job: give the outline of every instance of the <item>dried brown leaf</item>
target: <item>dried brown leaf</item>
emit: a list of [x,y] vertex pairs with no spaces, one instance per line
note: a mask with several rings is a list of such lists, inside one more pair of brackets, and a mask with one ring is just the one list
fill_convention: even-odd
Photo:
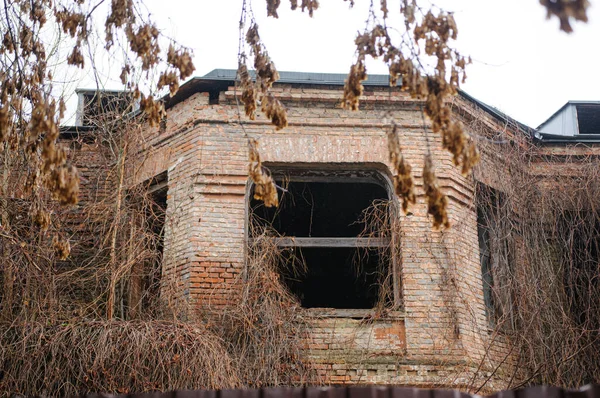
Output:
[[280,6],[281,0],[266,0],[267,6],[267,16],[271,16],[275,18],[278,18],[277,10]]
[[286,111],[281,102],[275,98],[270,94],[269,94],[262,97],[262,107],[261,109],[276,127],[277,131],[288,126]]
[[248,71],[247,67],[244,62],[239,62],[238,68],[237,75],[240,81],[240,85],[242,90],[242,94],[241,98],[243,103],[244,103],[245,113],[251,120],[254,120],[256,116],[257,102],[257,92],[254,83],[251,78]]
[[448,204],[447,196],[442,193],[437,181],[434,170],[431,155],[426,155],[424,163],[423,174],[423,179],[425,195],[427,200],[428,212],[433,218],[433,228],[438,229],[441,227],[446,228],[450,227],[447,210]]
[[251,139],[248,141],[249,155],[249,175],[255,185],[254,190],[254,199],[263,201],[266,207],[279,206],[278,197],[275,183],[270,175],[265,170],[262,164],[258,150],[258,143],[255,139]]
[[364,89],[362,82],[367,79],[366,68],[365,69],[364,59],[359,59],[351,68],[348,77],[345,82],[343,99],[342,102],[342,107],[345,109],[358,110],[359,102],[359,98],[362,94]]
[[389,157],[392,168],[395,173],[393,179],[396,193],[402,200],[402,207],[405,214],[408,210],[409,204],[416,204],[416,199],[414,191],[414,183],[411,172],[412,168],[405,160],[401,152],[400,143],[396,124],[394,122],[392,129],[387,131]]

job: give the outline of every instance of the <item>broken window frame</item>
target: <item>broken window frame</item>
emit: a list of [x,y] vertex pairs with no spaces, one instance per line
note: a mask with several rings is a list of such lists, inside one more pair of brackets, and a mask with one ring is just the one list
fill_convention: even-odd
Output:
[[[386,200],[396,200],[391,180],[380,168],[364,165],[323,165],[305,164],[292,166],[291,165],[272,164],[264,164],[270,170],[275,181],[282,181],[326,183],[348,183],[347,179],[352,179],[353,182],[375,183],[384,189],[387,195]],[[388,237],[303,237],[289,236],[273,237],[278,247],[282,249],[305,248],[355,248],[368,250],[388,247],[392,250],[396,250],[398,243],[398,237],[394,233]],[[388,309],[392,311],[402,310],[402,300],[400,266],[397,254],[390,253],[388,266],[392,276],[391,280],[392,288],[390,293],[391,303]],[[338,317],[351,317],[362,318],[373,311],[372,308],[303,307],[315,314]],[[253,187],[251,180],[247,187],[246,204],[247,216],[246,234],[250,245],[253,241],[249,235],[249,225],[252,211],[251,206]],[[278,186],[278,193],[280,197],[285,187]]]

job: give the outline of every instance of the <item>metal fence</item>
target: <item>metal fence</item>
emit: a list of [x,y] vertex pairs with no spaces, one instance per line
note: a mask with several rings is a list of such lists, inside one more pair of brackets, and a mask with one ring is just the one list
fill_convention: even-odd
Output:
[[[141,393],[137,394],[91,394],[82,396],[82,398],[124,398],[128,397],[135,398],[480,398],[482,396],[460,392],[456,390],[426,389],[385,386],[354,386],[350,387],[322,387],[290,388],[274,388],[227,390],[203,390]],[[600,398],[600,385],[589,385],[576,390],[569,390],[553,387],[531,387],[518,390],[510,390],[498,392],[489,396],[491,398]]]

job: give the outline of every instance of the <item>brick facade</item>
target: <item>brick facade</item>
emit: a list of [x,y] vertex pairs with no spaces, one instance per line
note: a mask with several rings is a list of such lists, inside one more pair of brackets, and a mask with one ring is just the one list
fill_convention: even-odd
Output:
[[[146,146],[136,149],[140,161],[129,164],[131,183],[136,184],[166,171],[168,176],[167,210],[163,267],[163,297],[185,303],[191,311],[204,308],[217,309],[228,305],[234,284],[243,274],[245,267],[250,184],[248,178],[248,136],[257,139],[262,160],[267,165],[301,165],[306,168],[368,169],[378,171],[391,178],[385,129],[392,118],[399,126],[403,154],[412,165],[418,196],[409,213],[400,215],[398,239],[400,258],[395,277],[402,305],[382,315],[367,311],[307,310],[312,324],[307,343],[307,352],[324,382],[334,384],[364,384],[377,383],[427,387],[462,387],[480,384],[487,380],[487,390],[503,389],[511,375],[511,355],[504,337],[490,331],[483,295],[476,212],[473,202],[476,179],[493,187],[502,176],[502,158],[498,153],[483,153],[482,164],[487,171],[464,177],[453,164],[449,154],[440,150],[440,138],[424,126],[422,103],[394,88],[370,86],[366,88],[359,112],[351,112],[340,109],[342,86],[301,83],[283,83],[275,85],[273,92],[287,107],[289,127],[278,132],[262,115],[250,122],[238,107],[232,82],[206,79],[182,89],[186,96],[168,104],[166,126],[146,129]],[[450,220],[454,228],[444,231],[433,231],[421,187],[421,166],[428,149],[432,152],[440,185],[448,196]],[[523,134],[486,113],[462,96],[455,99],[456,114],[467,124],[475,120],[491,132],[501,131],[513,137]]]
[[[492,343],[501,355],[503,347],[491,341],[484,307],[477,235],[476,213],[473,208],[474,180],[462,176],[452,163],[449,155],[439,150],[440,138],[423,128],[422,104],[396,89],[368,86],[358,112],[340,110],[341,87],[332,85],[282,84],[275,86],[274,93],[288,108],[289,127],[277,132],[263,116],[252,122],[240,115],[233,86],[221,89],[217,96],[201,90],[169,108],[165,127],[147,130],[147,147],[140,150],[146,160],[135,179],[143,181],[164,171],[168,172],[167,220],[163,268],[167,296],[181,298],[193,308],[224,306],[228,304],[231,285],[244,271],[248,216],[247,137],[257,138],[264,164],[352,167],[380,170],[390,178],[385,128],[392,117],[400,127],[403,154],[414,167],[415,181],[419,186],[422,161],[429,145],[432,150],[440,183],[449,197],[451,222],[461,227],[442,232],[432,230],[423,196],[419,196],[409,215],[401,215],[399,240],[402,261],[398,270],[403,307],[383,317],[365,321],[365,315],[329,314],[312,310],[314,326],[309,338],[308,353],[320,375],[327,383],[389,383],[417,386],[471,386],[474,380],[484,380],[497,364],[496,359],[486,355]],[[500,381],[489,388],[504,387]],[[465,100],[457,106],[470,107]]]

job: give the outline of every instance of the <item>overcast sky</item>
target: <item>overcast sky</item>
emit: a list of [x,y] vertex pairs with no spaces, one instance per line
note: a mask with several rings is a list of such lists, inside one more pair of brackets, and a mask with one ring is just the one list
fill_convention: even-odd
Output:
[[[473,64],[467,68],[468,80],[462,87],[468,93],[535,128],[568,100],[600,100],[599,42],[600,38],[600,7],[594,7],[594,0],[589,11],[589,24],[574,24],[575,33],[568,35],[559,31],[557,19],[546,20],[545,11],[537,0],[437,0],[434,4],[454,12],[459,28],[458,48],[473,58]],[[364,28],[368,1],[358,0],[354,9],[349,9],[348,3],[341,0],[321,0],[319,9],[311,20],[306,13],[289,11],[289,1],[282,0],[279,19],[266,18],[265,0],[253,0],[253,10],[271,57],[280,71],[327,72],[346,73],[354,59],[354,39],[356,32]],[[216,68],[237,68],[238,26],[242,0],[224,0],[218,1],[146,0],[147,7],[163,32],[194,50],[195,76],[201,76]],[[368,64],[368,73],[387,73],[385,65],[376,61]],[[398,1],[389,0],[391,11],[397,11]]]

